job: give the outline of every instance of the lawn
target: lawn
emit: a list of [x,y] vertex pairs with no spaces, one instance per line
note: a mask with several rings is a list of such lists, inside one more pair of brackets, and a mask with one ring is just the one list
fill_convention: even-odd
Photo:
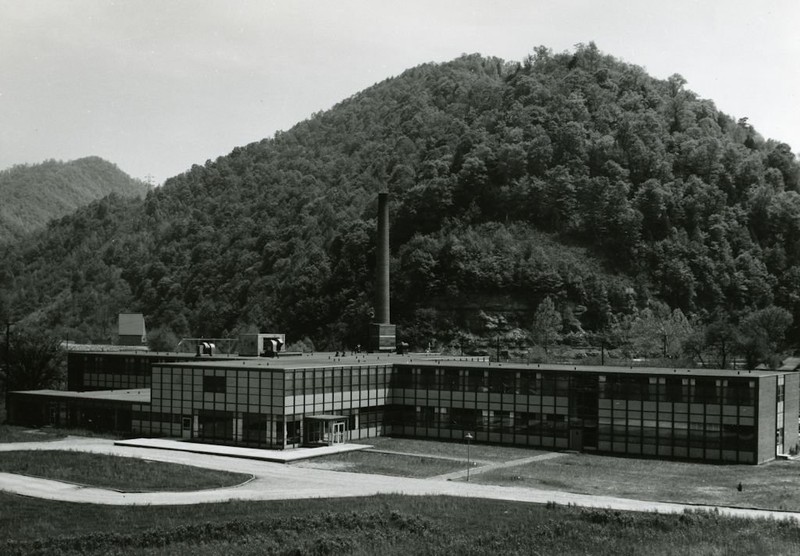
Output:
[[105,438],[120,438],[110,433],[102,433],[79,429],[56,428],[50,427],[34,428],[3,424],[0,427],[0,443],[37,442],[49,441],[62,439],[68,436],[79,436]]
[[62,430],[53,428],[39,429],[4,424],[0,426],[0,443],[37,442],[52,440],[57,440],[65,437],[66,433]]
[[248,481],[251,477],[247,475],[168,463],[74,451],[34,451],[3,451],[0,460],[0,472],[12,473],[48,479],[70,482],[88,486],[113,489],[124,492],[170,491],[188,491],[233,486]]
[[690,556],[706,554],[744,555],[800,553],[800,529],[796,523],[767,520],[747,520],[722,517],[714,513],[690,513],[678,515],[642,514],[580,508],[439,497],[408,497],[389,495],[365,498],[274,502],[240,502],[172,507],[111,507],[42,501],[0,493],[0,553],[9,555],[37,553],[70,554],[183,555],[318,554],[389,555],[401,554],[518,555],[539,554],[654,555],[680,554]]
[[[448,442],[432,440],[385,437],[378,437],[357,441],[359,443],[372,445],[375,449],[429,456],[449,457],[466,461],[467,453],[467,446],[465,442]],[[471,443],[470,448],[470,456],[473,461],[498,462],[504,462],[516,459],[521,459],[548,453],[547,451],[528,448]]]
[[460,470],[466,470],[466,460],[462,461],[446,459],[357,451],[311,459],[292,464],[301,467],[308,467],[358,473],[365,473],[404,477],[427,478]]
[[[375,451],[359,451],[316,458],[295,464],[300,466],[359,473],[367,473],[416,478],[428,478],[456,471],[467,471],[467,446],[463,443],[387,437],[378,437],[357,442],[371,445]],[[483,464],[500,463],[548,453],[544,451],[514,447],[473,444],[470,448],[470,460],[474,463]]]
[[[638,499],[714,505],[737,506],[779,510],[800,511],[800,461],[777,461],[761,465],[720,465],[618,457],[577,453],[563,453],[552,459],[480,472],[482,464],[507,462],[546,453],[542,451],[477,444],[470,447],[471,459],[480,465],[472,470],[471,481],[485,484],[526,487]],[[377,438],[367,442],[383,450],[420,454],[420,468],[430,464],[423,462],[423,456],[454,455],[463,458],[453,471],[465,468],[466,445],[428,440]],[[349,465],[342,464],[339,470],[414,477],[429,477],[441,473],[429,473],[415,469],[414,460],[388,454],[376,465],[366,458],[367,454],[354,453]],[[330,460],[322,457],[318,463]],[[743,490],[737,489],[740,482]]]
[[[749,465],[718,465],[592,455],[584,454],[564,454],[559,457],[526,465],[493,470],[472,475],[472,481],[487,484],[508,485],[640,499],[716,505],[739,506],[781,510],[800,511],[800,461],[777,461],[757,466]],[[740,482],[743,491],[737,490]]]

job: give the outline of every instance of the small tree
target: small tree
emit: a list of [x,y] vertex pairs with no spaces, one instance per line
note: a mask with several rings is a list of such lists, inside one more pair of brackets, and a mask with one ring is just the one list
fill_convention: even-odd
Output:
[[544,348],[547,355],[549,346],[558,341],[562,327],[562,316],[556,309],[553,300],[548,296],[538,306],[534,316],[532,327],[532,334],[535,342]]
[[3,358],[2,372],[0,376],[5,393],[16,390],[33,390],[59,387],[64,381],[64,371],[65,351],[61,346],[60,340],[40,333],[24,330],[14,332],[4,343],[0,352]]
[[178,339],[170,327],[162,326],[147,333],[147,342],[148,348],[152,351],[161,352],[174,351],[179,343]]
[[752,313],[743,319],[739,325],[737,348],[740,354],[744,357],[747,368],[752,369],[761,363],[765,363],[774,368],[777,362],[778,352],[783,342],[786,330],[792,323],[792,315],[786,310],[780,307],[770,306]]
[[680,309],[670,310],[668,306],[660,303],[654,303],[652,308],[644,309],[635,321],[632,331],[632,345],[634,353],[644,356],[654,356],[659,355],[665,358],[677,358],[683,353],[683,345],[693,333],[693,327]]
[[708,325],[705,330],[704,335],[705,344],[716,360],[714,365],[722,369],[726,368],[734,351],[738,337],[736,328],[731,324],[722,320],[717,320]]

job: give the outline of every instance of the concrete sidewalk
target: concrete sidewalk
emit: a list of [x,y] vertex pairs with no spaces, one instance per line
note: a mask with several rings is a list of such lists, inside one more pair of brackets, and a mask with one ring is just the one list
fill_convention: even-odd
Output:
[[166,450],[218,456],[232,457],[279,463],[284,463],[347,452],[369,449],[371,445],[357,444],[336,444],[322,447],[306,448],[296,448],[289,450],[277,450],[214,445],[166,439],[146,438],[114,441],[114,445],[132,448],[142,448]]
[[[539,461],[547,460],[563,456],[566,453],[558,452],[548,453],[504,462],[492,463],[475,467],[471,467],[468,472],[466,469],[431,477],[430,480],[442,480],[451,481],[461,479],[470,476],[476,475],[497,469],[505,468],[529,464]],[[479,463],[472,460],[472,464]]]
[[[375,453],[412,457],[450,461],[463,462],[466,466],[466,457],[459,457],[438,455],[416,452],[407,452],[390,450],[371,447],[364,451]],[[471,461],[476,464],[487,465],[491,464],[492,462],[485,460],[480,460],[472,459]]]

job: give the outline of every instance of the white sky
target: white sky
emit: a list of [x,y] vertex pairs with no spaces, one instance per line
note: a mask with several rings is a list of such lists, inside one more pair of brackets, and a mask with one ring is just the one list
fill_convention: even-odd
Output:
[[0,0],[0,168],[50,159],[70,160],[90,155],[102,156],[136,178],[152,175],[155,183],[231,151],[235,147],[273,135],[377,82],[425,62],[450,60],[466,52],[520,61],[540,44],[559,52],[593,40],[602,51],[642,67],[659,79],[678,72],[688,80],[688,87],[736,119],[745,116],[761,135],[789,143],[795,152],[800,151],[800,111],[796,106],[800,89],[800,3],[796,0],[494,0],[405,0],[401,1],[357,0],[275,1],[259,0]]

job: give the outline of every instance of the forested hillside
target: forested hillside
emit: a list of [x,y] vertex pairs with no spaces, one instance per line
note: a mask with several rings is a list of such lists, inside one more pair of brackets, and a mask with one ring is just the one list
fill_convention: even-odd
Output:
[[[501,336],[506,343],[546,343],[559,338],[572,343],[631,343],[638,330],[654,330],[659,352],[688,342],[699,354],[735,328],[764,326],[764,337],[775,349],[791,319],[800,324],[800,167],[788,144],[763,139],[743,116],[737,121],[687,89],[680,75],[657,81],[639,67],[620,62],[590,44],[559,55],[541,47],[520,64],[470,54],[448,63],[423,65],[374,86],[276,136],[244,147],[175,177],[140,201],[111,196],[50,225],[45,232],[6,252],[0,283],[8,310],[78,339],[107,339],[118,310],[144,311],[150,328],[165,327],[179,335],[220,336],[246,329],[286,332],[292,341],[307,337],[319,348],[363,344],[372,306],[376,196],[384,188],[392,194],[392,312],[402,337],[416,347],[472,344]],[[787,338],[792,345],[800,338],[795,325]]]
[[150,187],[145,183],[131,178],[114,165],[98,157],[88,157],[68,162],[50,160],[40,164],[15,166],[0,172],[0,243],[20,238],[24,234],[44,227],[47,222],[73,212],[79,207],[112,193],[128,196],[144,196]]

